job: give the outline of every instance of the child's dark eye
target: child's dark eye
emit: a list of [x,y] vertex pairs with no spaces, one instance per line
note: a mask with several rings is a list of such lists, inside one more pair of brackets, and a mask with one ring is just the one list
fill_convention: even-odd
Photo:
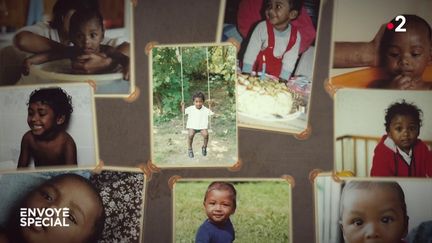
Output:
[[395,58],[399,57],[399,53],[389,53],[388,55],[393,58]]
[[48,201],[51,201],[49,202],[53,201],[53,197],[47,192],[43,191],[40,191],[40,195],[45,199]]
[[395,220],[391,217],[387,216],[385,218],[384,216],[381,220],[381,222],[382,222],[387,224],[392,222]]
[[417,127],[416,126],[413,126],[408,128],[410,131],[416,131],[417,129]]
[[70,214],[68,218],[69,220],[75,224],[77,224],[76,218],[71,214]]
[[98,36],[97,33],[91,33],[91,38],[96,38]]
[[355,219],[354,218],[353,223],[355,226],[359,226],[363,225],[363,220],[361,219]]
[[414,57],[422,56],[421,55],[421,53],[412,53],[411,55]]

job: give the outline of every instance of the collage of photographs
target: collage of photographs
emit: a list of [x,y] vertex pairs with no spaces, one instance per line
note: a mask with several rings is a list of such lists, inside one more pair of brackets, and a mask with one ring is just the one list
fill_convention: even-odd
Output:
[[179,243],[283,242],[352,243],[368,242],[397,243],[432,243],[432,104],[432,0],[184,0],[180,1],[112,0],[0,0],[0,243],[174,242]]

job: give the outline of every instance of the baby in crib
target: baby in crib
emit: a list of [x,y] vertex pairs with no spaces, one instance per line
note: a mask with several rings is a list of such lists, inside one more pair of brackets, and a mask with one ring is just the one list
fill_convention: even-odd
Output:
[[129,80],[129,57],[118,51],[113,47],[101,44],[104,37],[103,17],[98,11],[92,10],[81,10],[75,12],[72,16],[70,21],[69,34],[71,40],[74,46],[66,47],[61,50],[50,51],[33,55],[26,59],[24,63],[24,74],[28,74],[30,65],[35,64],[40,64],[51,61],[60,59],[69,58],[72,60],[72,73],[82,73],[82,69],[75,69],[74,66],[86,60],[77,60],[76,57],[85,54],[95,54],[111,58],[111,65],[105,70],[103,70],[104,73],[111,72],[122,71],[125,80]]
[[408,103],[404,100],[393,104],[386,110],[385,121],[385,126],[387,134],[383,136],[377,146],[375,147],[371,172],[371,176],[392,176],[415,177],[423,177],[432,176],[432,157],[427,145],[418,138],[420,131],[420,127],[422,123],[421,117],[422,111],[413,104]]

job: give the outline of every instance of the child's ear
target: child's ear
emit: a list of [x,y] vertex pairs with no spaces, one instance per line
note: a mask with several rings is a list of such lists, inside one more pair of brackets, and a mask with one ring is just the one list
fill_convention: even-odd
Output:
[[404,232],[402,238],[405,238],[406,237],[408,233],[409,217],[407,214],[405,217],[404,228]]
[[299,13],[297,10],[292,10],[289,12],[289,16],[291,20],[293,20],[297,18]]
[[429,52],[430,50],[429,55],[429,63],[431,63],[432,61],[432,39],[431,41],[430,48]]
[[346,240],[346,239],[343,227],[342,222],[340,219],[339,222],[340,229],[342,233],[343,239]]
[[62,125],[65,121],[65,115],[60,115],[62,116],[57,117],[57,122],[56,120],[57,125]]

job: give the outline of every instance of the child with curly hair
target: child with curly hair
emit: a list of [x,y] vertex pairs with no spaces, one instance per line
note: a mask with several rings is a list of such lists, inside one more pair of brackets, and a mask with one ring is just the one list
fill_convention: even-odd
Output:
[[416,105],[408,103],[404,100],[393,104],[387,109],[385,119],[385,125],[387,134],[383,136],[381,140],[374,150],[373,162],[371,172],[371,176],[384,176],[421,177],[432,176],[432,157],[427,145],[418,138],[422,122],[421,118],[422,112]]
[[66,131],[73,109],[71,98],[65,91],[60,88],[42,88],[32,92],[28,104],[28,113],[27,120],[30,130],[23,135],[21,143],[21,150],[18,162],[18,167],[28,167],[32,157],[36,166],[71,165],[77,165],[77,155],[76,146],[74,140]]

